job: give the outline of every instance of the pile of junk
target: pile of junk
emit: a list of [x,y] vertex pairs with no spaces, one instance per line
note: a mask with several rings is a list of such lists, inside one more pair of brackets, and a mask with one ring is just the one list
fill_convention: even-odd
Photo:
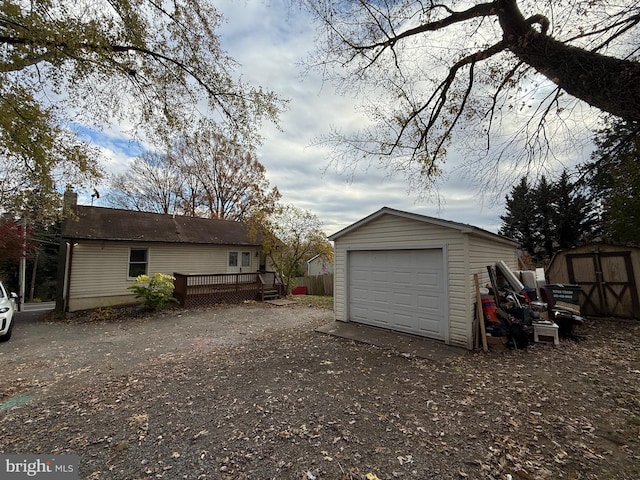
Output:
[[558,346],[560,337],[577,339],[576,329],[585,323],[580,313],[580,295],[582,290],[579,285],[546,284],[536,273],[531,271],[513,272],[502,260],[493,265],[487,266],[490,282],[480,290],[485,330],[487,340],[493,340],[492,344],[505,344],[512,348],[525,348],[532,342],[550,342]]

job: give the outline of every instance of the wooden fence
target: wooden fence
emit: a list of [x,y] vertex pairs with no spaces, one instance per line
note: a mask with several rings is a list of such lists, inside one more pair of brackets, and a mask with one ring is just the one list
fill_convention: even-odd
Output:
[[307,294],[312,295],[333,296],[333,288],[334,274],[325,274],[325,275],[298,277],[293,279],[294,286],[307,286]]

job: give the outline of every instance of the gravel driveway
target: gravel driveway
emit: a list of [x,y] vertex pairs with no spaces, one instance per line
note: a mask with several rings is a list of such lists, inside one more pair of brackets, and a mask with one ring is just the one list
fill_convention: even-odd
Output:
[[318,324],[327,323],[334,319],[330,310],[301,307],[297,305],[277,306],[261,303],[249,303],[242,306],[219,306],[211,309],[170,311],[153,317],[128,318],[125,310],[114,319],[109,317],[112,311],[97,312],[87,323],[82,316],[63,323],[44,321],[47,312],[19,312],[11,341],[0,345],[0,370],[5,385],[23,382],[38,385],[37,396],[55,387],[67,388],[69,381],[77,382],[126,374],[136,370],[153,361],[174,356],[187,356],[193,353],[213,350],[223,345],[236,345],[251,338],[256,338],[268,332],[291,329],[295,327],[312,328]]
[[469,354],[448,359],[419,359],[390,350],[317,333],[313,329],[332,320],[332,311],[303,306],[279,307],[251,304],[137,320],[95,321],[87,324],[17,324],[13,340],[0,346],[0,372],[5,380],[0,391],[0,453],[73,453],[80,456],[80,479],[276,479],[331,480],[452,479],[640,479],[640,322],[590,321],[580,342],[563,340],[558,348],[543,344],[501,354]]

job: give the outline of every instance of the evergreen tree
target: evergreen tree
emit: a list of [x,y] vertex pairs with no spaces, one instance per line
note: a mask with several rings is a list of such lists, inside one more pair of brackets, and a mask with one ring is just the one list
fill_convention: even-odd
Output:
[[525,177],[512,189],[511,194],[506,197],[506,215],[500,216],[503,223],[498,233],[518,240],[523,250],[530,255],[536,264],[542,264],[549,260],[556,251],[576,246],[592,237],[597,230],[598,222],[594,203],[586,192],[586,188],[570,180],[569,174],[565,171],[556,182],[550,182],[543,175],[535,186],[530,186]]
[[533,205],[533,193],[529,184],[526,178],[522,177],[520,183],[514,186],[510,195],[505,196],[506,204],[506,214],[500,217],[503,223],[499,231],[500,234],[514,239],[518,241],[523,249],[531,255],[533,255],[535,248],[536,240],[534,236],[534,227],[531,220]]
[[593,190],[594,196],[600,203],[602,218],[602,234],[605,239],[617,243],[640,244],[640,170],[638,166],[640,159],[640,127],[636,124],[617,120],[610,123],[607,128],[597,132],[595,140],[598,147],[591,157],[591,161],[584,166],[587,185]]
[[537,186],[534,190],[534,215],[531,216],[535,221],[536,252],[534,252],[536,257],[550,259],[553,254],[554,250],[556,227],[554,223],[555,216],[554,195],[554,189],[552,184],[548,182],[545,176],[542,176]]
[[571,181],[568,173],[564,170],[559,179],[554,186],[554,217],[553,222],[556,229],[556,240],[558,249],[562,250],[576,246],[593,236],[597,226],[597,216],[592,200]]

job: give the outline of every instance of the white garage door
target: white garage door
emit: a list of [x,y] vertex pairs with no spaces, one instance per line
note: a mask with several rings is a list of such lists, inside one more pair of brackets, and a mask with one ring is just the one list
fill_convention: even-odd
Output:
[[349,319],[352,321],[443,340],[446,334],[445,301],[445,284],[442,249],[427,249],[423,250],[397,250],[351,251],[348,257],[348,287]]

